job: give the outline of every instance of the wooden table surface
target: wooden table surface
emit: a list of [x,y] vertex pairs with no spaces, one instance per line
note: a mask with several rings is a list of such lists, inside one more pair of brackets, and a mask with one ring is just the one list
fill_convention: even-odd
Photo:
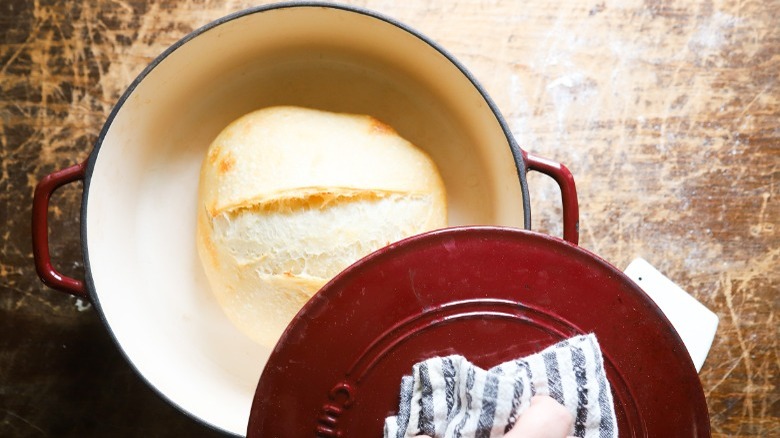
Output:
[[[392,16],[436,40],[464,63],[491,94],[522,147],[567,164],[578,183],[581,218],[581,245],[623,269],[637,255],[646,259],[721,317],[711,353],[700,374],[715,436],[780,436],[778,328],[780,253],[778,192],[780,155],[780,2],[736,0],[552,1],[525,2],[474,0],[412,2],[368,0],[348,2]],[[43,287],[36,276],[31,255],[30,214],[33,186],[46,174],[85,159],[114,103],[136,75],[159,53],[192,30],[226,14],[251,6],[250,2],[198,0],[104,0],[81,2],[6,0],[0,4],[0,202],[2,257],[0,264],[0,436],[217,436],[163,402],[132,370],[116,348],[94,309],[87,303]],[[51,217],[53,259],[68,275],[83,276],[79,230],[81,184],[64,188],[54,196]],[[562,232],[557,187],[543,176],[530,176],[535,228],[555,235]]]

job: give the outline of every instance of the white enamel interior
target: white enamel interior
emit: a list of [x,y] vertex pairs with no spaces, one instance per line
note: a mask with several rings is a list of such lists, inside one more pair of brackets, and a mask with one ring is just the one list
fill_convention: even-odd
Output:
[[308,6],[267,10],[235,18],[198,35],[170,54],[144,78],[118,111],[100,147],[90,182],[86,210],[86,232],[90,270],[100,308],[113,334],[135,368],[172,403],[215,427],[236,434],[245,435],[254,390],[270,351],[255,344],[234,328],[213,300],[195,249],[196,190],[201,160],[212,139],[230,121],[254,109],[277,104],[291,104],[337,111],[371,114],[432,155],[444,178],[449,203],[450,225],[487,224],[522,226],[522,195],[512,155],[496,117],[470,81],[447,58],[414,35],[374,17],[334,8]]

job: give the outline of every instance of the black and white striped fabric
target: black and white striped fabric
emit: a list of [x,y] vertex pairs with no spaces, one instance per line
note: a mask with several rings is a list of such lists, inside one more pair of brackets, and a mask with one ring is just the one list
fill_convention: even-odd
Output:
[[618,437],[618,433],[611,391],[604,370],[602,355],[595,335],[591,334],[568,339],[530,356],[504,363],[486,371],[472,364],[461,356],[436,357],[413,365],[413,375],[402,377],[398,415],[385,419],[384,438],[400,438],[426,435],[436,438],[486,438],[501,437],[512,428],[518,418],[529,405],[531,397],[535,395],[549,395],[567,408],[575,419],[571,436],[594,438]]

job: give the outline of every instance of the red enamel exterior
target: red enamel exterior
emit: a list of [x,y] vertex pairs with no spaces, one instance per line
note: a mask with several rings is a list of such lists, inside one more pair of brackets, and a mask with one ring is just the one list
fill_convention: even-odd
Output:
[[75,181],[83,180],[85,176],[86,161],[55,172],[46,176],[37,184],[34,195],[32,213],[32,228],[33,254],[37,273],[41,279],[47,286],[88,300],[89,297],[83,282],[64,275],[55,269],[51,262],[48,241],[48,207],[51,196],[55,190],[62,186]]
[[574,244],[578,244],[579,234],[579,208],[577,199],[576,186],[573,176],[566,166],[560,163],[541,157],[529,152],[523,151],[525,164],[527,169],[541,172],[554,179],[561,191],[563,219],[563,239]]
[[265,368],[254,399],[247,437],[335,437],[382,436],[383,419],[397,410],[400,377],[411,372],[412,364],[436,355],[461,354],[483,368],[539,351],[557,341],[581,333],[595,333],[601,345],[616,406],[620,435],[639,437],[705,437],[710,435],[707,407],[697,373],[677,333],[655,304],[628,278],[601,258],[560,239],[518,229],[494,227],[448,228],[409,238],[380,250],[349,267],[317,293],[298,314],[280,339]]

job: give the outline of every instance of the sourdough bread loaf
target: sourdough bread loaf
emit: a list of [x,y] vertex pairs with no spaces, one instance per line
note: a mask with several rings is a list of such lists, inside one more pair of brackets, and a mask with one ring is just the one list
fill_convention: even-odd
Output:
[[358,259],[390,243],[415,234],[446,226],[446,203],[444,186],[433,161],[422,151],[401,137],[390,127],[369,116],[334,113],[295,107],[270,107],[247,114],[227,126],[211,144],[202,165],[198,192],[197,237],[198,251],[211,288],[230,320],[249,337],[266,346],[273,346],[289,322],[306,301],[331,278]]

